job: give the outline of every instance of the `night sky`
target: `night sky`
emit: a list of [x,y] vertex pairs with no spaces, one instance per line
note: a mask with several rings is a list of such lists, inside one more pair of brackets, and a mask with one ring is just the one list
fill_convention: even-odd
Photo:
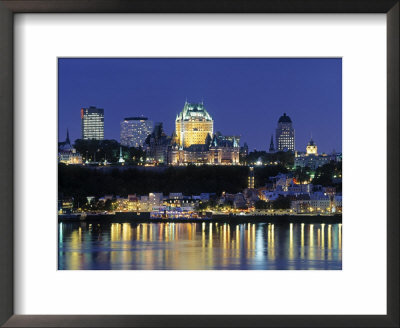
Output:
[[246,141],[250,150],[268,150],[271,136],[275,131],[279,117],[285,112],[291,117],[295,130],[296,150],[304,151],[311,134],[318,147],[318,152],[342,151],[342,66],[341,59],[205,59],[138,59],[59,59],[58,75],[59,85],[59,141],[65,140],[67,127],[72,141],[81,137],[80,122],[80,108],[94,106],[105,109],[105,138],[119,140],[120,122],[125,117],[144,115],[155,122],[163,122],[165,131],[169,136],[173,132],[176,114],[182,110],[185,100],[189,102],[203,102],[214,121],[214,131],[220,131],[226,135],[241,135],[241,146]]

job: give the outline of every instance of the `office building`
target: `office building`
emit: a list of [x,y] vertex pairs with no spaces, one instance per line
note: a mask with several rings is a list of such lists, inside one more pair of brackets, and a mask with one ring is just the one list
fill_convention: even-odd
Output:
[[146,117],[129,117],[124,119],[121,123],[120,128],[121,126],[120,133],[120,139],[121,145],[129,147],[142,147],[148,135],[151,134],[153,127],[153,122]]
[[104,109],[97,108],[92,106],[88,108],[81,108],[81,119],[82,139],[87,140],[104,140]]
[[276,130],[276,150],[279,151],[294,151],[295,149],[295,131],[292,125],[292,122],[289,116],[287,116],[285,112],[284,115],[279,118],[278,122],[278,126]]

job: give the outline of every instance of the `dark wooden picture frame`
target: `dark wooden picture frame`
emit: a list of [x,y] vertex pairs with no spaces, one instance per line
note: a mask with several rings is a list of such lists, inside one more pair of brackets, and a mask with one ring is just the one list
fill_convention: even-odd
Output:
[[0,156],[0,324],[6,327],[157,327],[165,326],[188,327],[206,326],[211,327],[343,327],[399,327],[399,151],[400,147],[399,120],[399,20],[400,4],[398,0],[166,0],[27,0],[0,0],[0,148],[3,154],[14,154],[13,139],[13,44],[14,14],[19,13],[385,13],[387,17],[387,315],[315,315],[291,316],[269,315],[236,316],[220,315],[207,316],[169,315],[131,315],[105,316],[73,315],[14,315],[13,226],[13,207],[22,205],[14,203],[13,177],[14,173],[12,156]]

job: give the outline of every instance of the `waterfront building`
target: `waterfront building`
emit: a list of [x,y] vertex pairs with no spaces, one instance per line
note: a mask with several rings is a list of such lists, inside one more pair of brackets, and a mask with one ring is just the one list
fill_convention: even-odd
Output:
[[233,204],[235,209],[240,209],[247,208],[247,203],[245,198],[243,194],[242,193],[238,193],[234,195]]
[[123,120],[120,125],[120,139],[121,145],[129,147],[142,147],[148,135],[151,134],[153,127],[153,122],[146,117],[128,117]]
[[326,154],[322,154],[318,155],[318,149],[316,143],[315,143],[312,138],[307,145],[306,149],[306,153],[296,153],[295,158],[295,167],[308,167],[312,170],[316,170],[317,168],[326,164],[330,162],[331,158],[331,157]]
[[342,213],[342,196],[341,194],[339,195],[335,195],[333,198],[332,213]]
[[331,201],[331,197],[320,192],[314,192],[316,193],[311,193],[310,198],[310,212],[314,212],[318,213],[327,212],[325,213],[331,212],[332,203]]
[[104,140],[104,109],[94,107],[93,105],[88,108],[81,108],[81,123],[82,139],[87,140],[92,140],[90,139],[99,140]]
[[152,210],[162,205],[163,201],[163,193],[149,193],[148,200],[148,207]]
[[248,188],[250,189],[254,189],[255,185],[255,184],[254,167],[250,166],[249,169],[248,184]]
[[279,119],[278,122],[278,126],[276,130],[276,150],[279,151],[294,151],[295,149],[295,131],[292,125],[292,121],[289,116],[287,116],[285,112]]
[[303,213],[307,213],[310,211],[310,207],[311,203],[310,200],[310,196],[307,194],[303,194],[293,197],[292,196],[291,205],[291,211],[297,214]]
[[141,212],[150,212],[152,210],[149,201],[149,196],[145,195],[141,196],[140,195],[139,207]]
[[253,207],[256,202],[260,199],[258,190],[246,188],[243,192],[245,198],[248,206],[251,207]]
[[140,204],[139,196],[138,198],[135,193],[130,195],[129,194],[127,198],[128,202],[128,211],[137,212],[141,211]]
[[71,144],[69,136],[69,132],[67,128],[67,133],[66,140],[63,142],[59,142],[58,147],[58,159],[59,163],[63,163],[68,165],[73,164],[82,164],[82,157]]
[[175,142],[179,147],[186,148],[194,144],[205,144],[208,135],[213,136],[213,121],[211,117],[205,108],[203,103],[196,104],[194,103],[188,103],[186,100],[183,110],[177,115],[175,123],[175,132],[176,138]]

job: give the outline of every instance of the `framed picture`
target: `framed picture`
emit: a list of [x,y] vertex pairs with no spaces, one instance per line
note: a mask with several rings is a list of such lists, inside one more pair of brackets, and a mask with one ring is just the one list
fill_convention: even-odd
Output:
[[27,326],[227,326],[355,326],[398,327],[399,134],[399,1],[315,1],[304,3],[292,0],[281,2],[234,1],[230,3],[106,1],[79,2],[59,1],[0,1],[1,125],[1,218],[0,323],[6,327]]

